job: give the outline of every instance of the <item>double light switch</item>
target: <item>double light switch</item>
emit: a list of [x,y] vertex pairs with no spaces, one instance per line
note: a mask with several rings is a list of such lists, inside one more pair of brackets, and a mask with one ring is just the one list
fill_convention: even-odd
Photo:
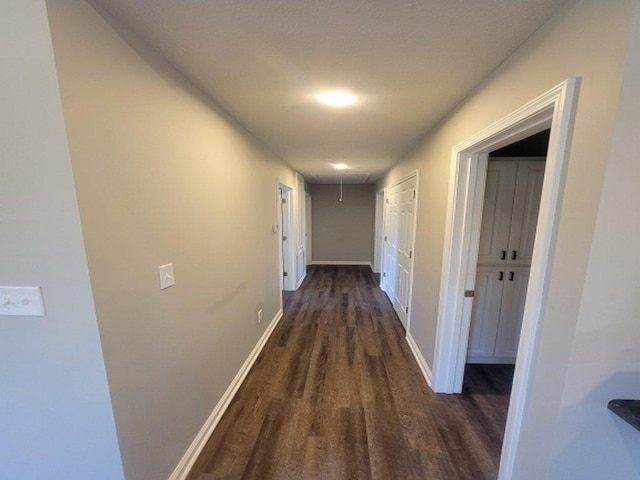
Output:
[[0,287],[0,316],[45,316],[45,310],[41,287],[19,287],[9,286],[7,287]]

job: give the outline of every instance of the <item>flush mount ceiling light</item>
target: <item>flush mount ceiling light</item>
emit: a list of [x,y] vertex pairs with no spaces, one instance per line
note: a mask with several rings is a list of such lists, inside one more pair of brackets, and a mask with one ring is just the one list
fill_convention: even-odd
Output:
[[349,168],[348,165],[347,165],[343,163],[339,163],[337,164],[332,164],[333,168],[337,170],[345,170]]
[[341,90],[332,90],[319,93],[316,98],[321,103],[327,106],[339,108],[353,105],[356,101],[356,96],[349,92]]

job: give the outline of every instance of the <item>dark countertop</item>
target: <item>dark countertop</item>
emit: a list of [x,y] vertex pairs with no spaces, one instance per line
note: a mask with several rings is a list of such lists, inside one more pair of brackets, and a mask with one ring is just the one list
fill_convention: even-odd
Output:
[[609,401],[608,406],[609,409],[636,429],[640,431],[640,400],[631,400],[616,399]]

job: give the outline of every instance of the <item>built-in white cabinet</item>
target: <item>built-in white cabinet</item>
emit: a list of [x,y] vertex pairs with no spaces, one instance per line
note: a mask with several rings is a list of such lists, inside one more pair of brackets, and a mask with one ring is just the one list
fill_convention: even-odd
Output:
[[478,254],[478,263],[467,356],[468,363],[515,363],[521,327],[533,249],[545,164],[544,159],[506,159],[489,161],[487,176]]

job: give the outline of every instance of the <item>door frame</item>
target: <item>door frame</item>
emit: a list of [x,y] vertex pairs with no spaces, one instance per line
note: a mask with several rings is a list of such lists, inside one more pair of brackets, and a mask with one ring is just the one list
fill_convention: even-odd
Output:
[[295,196],[296,200],[294,209],[295,221],[294,225],[295,229],[294,259],[295,269],[294,291],[298,289],[306,277],[306,222],[305,218],[306,214],[305,203],[305,181],[303,176],[296,172],[296,185]]
[[[289,241],[295,239],[295,229],[293,203],[293,199],[294,187],[276,177],[276,198],[278,247],[279,273],[280,291],[284,290],[291,291],[295,290],[295,241]],[[284,221],[288,227],[287,245],[284,249],[282,238]],[[282,190],[286,201],[284,209],[282,207],[280,190]],[[287,271],[287,277],[284,277],[284,271]],[[284,213],[285,218],[283,218],[283,209]]]
[[439,393],[460,393],[462,388],[473,298],[465,297],[465,291],[474,289],[475,276],[488,153],[550,127],[551,131],[529,282],[501,459],[498,480],[509,480],[513,474],[528,391],[533,379],[533,364],[539,353],[539,334],[541,330],[549,283],[550,268],[553,258],[558,231],[559,206],[562,200],[580,82],[580,78],[570,78],[501,120],[452,148],[451,168],[437,328],[432,389]]
[[376,192],[375,203],[375,216],[374,239],[374,252],[373,265],[372,269],[374,273],[381,273],[382,269],[383,251],[383,242],[382,238],[384,233],[384,214],[385,192],[384,188]]
[[306,239],[305,248],[305,254],[306,266],[311,265],[313,260],[312,255],[312,195],[305,191],[305,241]]

